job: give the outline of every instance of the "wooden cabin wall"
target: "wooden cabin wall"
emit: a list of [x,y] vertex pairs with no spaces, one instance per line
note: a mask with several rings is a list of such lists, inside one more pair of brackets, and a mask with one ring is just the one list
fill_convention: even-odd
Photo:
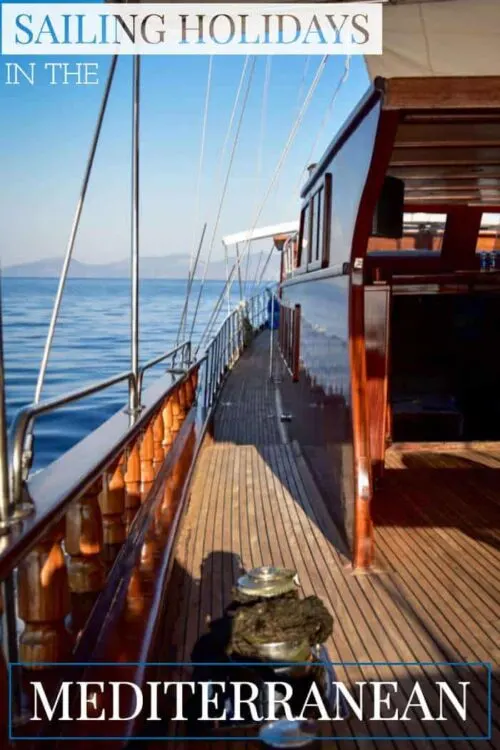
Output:
[[300,336],[300,366],[299,381],[295,384],[287,374],[280,388],[284,411],[292,415],[292,420],[287,426],[291,439],[298,441],[326,501],[331,515],[348,544],[352,545],[354,503],[352,426],[348,329],[348,276],[324,276],[310,280],[304,277],[283,287],[282,304],[292,308],[299,304],[301,309]]

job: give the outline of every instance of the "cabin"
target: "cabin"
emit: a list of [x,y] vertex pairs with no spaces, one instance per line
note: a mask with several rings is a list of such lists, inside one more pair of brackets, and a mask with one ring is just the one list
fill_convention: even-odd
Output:
[[[326,493],[330,482],[331,511],[350,544],[354,567],[369,567],[374,560],[373,526],[377,492],[382,496],[385,465],[407,444],[416,461],[424,455],[464,450],[466,446],[480,445],[484,455],[498,453],[500,437],[499,367],[497,353],[500,276],[496,251],[500,246],[500,103],[497,78],[437,79],[407,81],[378,79],[327,150],[304,185],[297,253],[290,249],[280,293],[285,327],[292,313],[300,316],[300,341],[291,334],[291,350],[300,361],[301,377],[310,384],[304,398],[323,401],[321,444],[330,457],[328,475],[323,477]],[[346,451],[352,454],[353,476],[345,468]],[[320,460],[311,448],[311,463]]]

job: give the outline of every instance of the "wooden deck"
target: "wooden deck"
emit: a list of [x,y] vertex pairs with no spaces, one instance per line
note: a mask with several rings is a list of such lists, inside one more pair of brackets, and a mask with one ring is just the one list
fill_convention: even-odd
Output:
[[[235,367],[224,388],[215,420],[214,442],[200,456],[188,508],[179,539],[168,598],[169,606],[164,660],[189,662],[194,644],[211,619],[221,615],[239,571],[264,564],[282,565],[297,569],[303,594],[317,594],[335,616],[334,634],[327,646],[332,661],[369,663],[359,667],[337,667],[337,678],[351,684],[357,680],[399,680],[400,690],[393,705],[404,706],[415,678],[423,684],[460,674],[460,679],[469,679],[461,668],[441,664],[424,669],[421,665],[383,664],[379,662],[492,662],[496,671],[500,654],[500,524],[498,483],[500,456],[444,455],[433,452],[388,452],[386,479],[376,498],[378,566],[375,574],[353,575],[343,541],[332,520],[297,444],[283,442],[283,428],[277,420],[274,389],[268,378],[268,335],[261,334]],[[500,747],[499,718],[493,710],[493,741],[443,739],[445,730],[412,721],[395,737],[394,723],[384,721],[365,724],[350,719],[322,730],[325,734],[359,736],[355,742],[324,740],[322,747]],[[487,691],[480,668],[467,670],[475,681],[469,707],[472,718],[466,728],[447,722],[446,733],[462,738],[465,733],[478,737],[486,732]],[[227,742],[227,747],[262,747],[251,741],[244,743]],[[495,704],[498,699],[495,674],[492,685]],[[226,743],[216,742],[214,748],[226,747]]]

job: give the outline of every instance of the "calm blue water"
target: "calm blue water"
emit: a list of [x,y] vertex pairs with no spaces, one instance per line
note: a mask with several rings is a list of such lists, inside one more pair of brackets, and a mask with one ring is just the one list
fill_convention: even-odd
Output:
[[[74,279],[68,281],[48,368],[42,398],[49,398],[129,369],[130,347],[130,283],[124,279]],[[8,421],[11,425],[17,410],[33,401],[35,386],[57,284],[57,279],[5,279],[3,283],[4,339],[6,369]],[[121,408],[127,402],[126,385],[120,385],[37,420],[34,469],[45,466]],[[166,280],[143,280],[140,291],[140,358],[142,363],[175,346],[179,322],[185,300],[186,282]],[[197,340],[204,329],[214,304],[223,286],[223,282],[210,281],[205,286],[193,338]],[[145,385],[163,372],[160,364],[151,371]],[[192,311],[199,287],[193,286]],[[227,314],[227,305],[224,301],[220,316]]]

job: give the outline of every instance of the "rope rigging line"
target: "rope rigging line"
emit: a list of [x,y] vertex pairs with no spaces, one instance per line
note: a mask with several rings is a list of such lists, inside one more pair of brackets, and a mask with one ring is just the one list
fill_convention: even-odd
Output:
[[273,243],[266,259],[266,261],[263,268],[258,281],[257,283],[259,288],[263,280],[264,275],[266,271],[272,256],[274,249],[274,243]]
[[251,56],[247,55],[245,58],[240,77],[230,117],[223,144],[219,155],[216,182],[218,183],[222,166],[236,114],[243,86]]
[[[213,228],[202,280],[197,299],[196,306],[191,325],[189,338],[192,342],[193,333],[198,313],[206,277],[214,246],[223,206],[231,173],[242,124],[248,100],[254,73],[256,60],[254,55],[250,70],[241,110],[235,134],[225,178],[221,196],[215,221]],[[227,281],[224,287],[224,294],[226,291]]]
[[297,102],[296,100],[295,111],[297,114],[300,110],[300,103],[302,99],[306,81],[309,70],[311,60],[311,56],[307,55],[305,59],[304,64],[303,72],[298,91]]
[[92,140],[83,179],[78,202],[75,211],[62,267],[48,331],[34,394],[34,404],[38,404],[40,400],[54,335],[70,264],[79,227],[86,196],[94,163],[98,144],[113,82],[119,55],[114,55],[111,61]]
[[[263,209],[280,173],[309,105],[323,73],[329,56],[326,55],[322,58],[308,92],[305,98],[300,111],[292,127],[273,174],[263,199],[256,214],[252,228],[250,232],[250,238],[255,230]],[[242,262],[249,250],[251,240],[248,240],[243,251],[243,254],[239,256],[234,264],[224,287],[220,294],[218,299],[215,304],[207,324],[197,345],[196,354],[207,336],[211,332],[220,310],[221,302],[226,292],[227,285],[230,285],[237,267]]]
[[314,141],[310,150],[308,158],[300,175],[294,193],[300,191],[304,175],[312,161],[318,144],[325,127],[332,112],[333,106],[342,87],[347,81],[350,71],[351,56],[346,56],[345,60],[344,69],[324,114]]
[[[268,55],[266,58],[266,63],[263,88],[261,109],[260,130],[257,158],[256,177],[255,176],[257,190],[260,184],[262,173],[262,167],[264,144],[267,118],[269,91],[271,74],[272,56]],[[244,297],[248,295],[247,288],[249,280],[249,272],[250,250],[247,254],[245,273],[245,282]],[[256,195],[256,205],[258,205],[258,192]]]
[[188,282],[185,300],[177,335],[176,346],[178,345],[181,339],[185,334],[187,319],[189,311],[189,304],[194,275],[201,248],[206,227],[206,223],[203,230],[201,242],[196,253],[196,237],[197,233],[201,207],[201,186],[205,152],[206,136],[213,68],[213,55],[209,57],[205,97],[199,160],[196,191],[196,201],[195,218],[193,226],[193,236],[188,275]]
[[[250,57],[247,55],[245,59],[240,77],[234,102],[223,144],[219,156],[217,174],[215,182],[219,183],[219,175],[224,156],[236,113]],[[183,326],[184,337],[188,320],[189,304],[189,300],[200,257],[200,255],[207,226],[207,222],[205,222],[195,261],[188,279],[187,300],[185,303],[182,315],[184,319]],[[180,340],[180,334],[179,332],[177,343],[178,344]]]
[[[262,279],[262,274],[259,280],[258,279],[260,268],[262,262],[263,254],[264,250],[262,250],[259,256],[258,264],[257,265],[253,282],[253,286],[261,283]],[[316,74],[315,80],[319,83],[319,79],[325,67],[320,65]],[[270,255],[266,261],[265,268],[266,268],[270,261]],[[324,59],[328,56],[325,56],[322,61],[322,64],[324,61],[326,65],[327,60]],[[304,100],[304,104],[306,104],[306,100]],[[314,80],[312,84],[314,86]]]

